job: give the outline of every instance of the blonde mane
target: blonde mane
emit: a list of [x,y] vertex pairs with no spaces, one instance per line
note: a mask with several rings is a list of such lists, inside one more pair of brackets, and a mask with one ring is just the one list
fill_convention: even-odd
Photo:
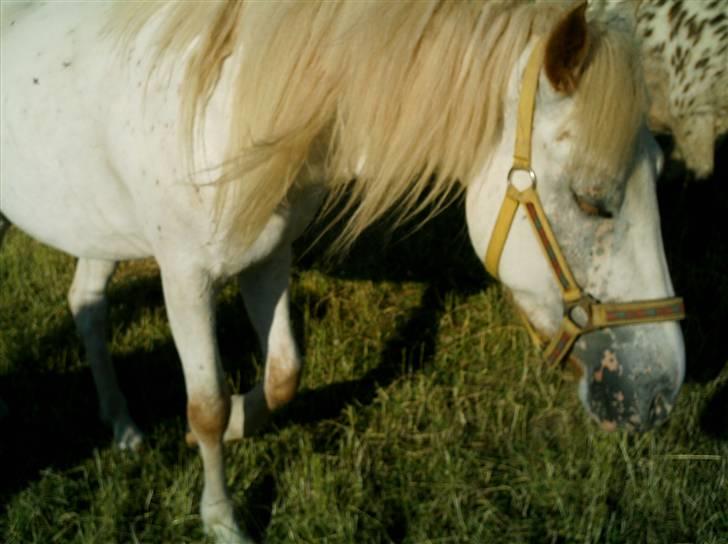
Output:
[[[277,207],[284,205],[290,189],[310,183],[326,183],[335,199],[346,190],[348,219],[339,236],[340,245],[346,245],[390,208],[396,208],[403,219],[434,203],[436,209],[467,185],[491,157],[503,127],[503,107],[509,75],[532,35],[547,35],[567,6],[504,1],[334,2],[255,2],[218,0],[213,2],[161,2],[121,7],[113,22],[129,38],[157,12],[164,15],[155,53],[168,61],[192,49],[182,92],[182,115],[189,152],[201,127],[204,110],[228,58],[236,62],[229,145],[220,178],[219,205],[241,202],[234,229],[247,242],[254,240]],[[633,56],[637,50],[628,38],[594,29],[595,52],[576,94],[575,113],[590,151],[599,150],[601,165],[624,164],[633,143],[613,136],[634,134],[642,115]],[[601,89],[606,86],[623,100],[605,101]]]

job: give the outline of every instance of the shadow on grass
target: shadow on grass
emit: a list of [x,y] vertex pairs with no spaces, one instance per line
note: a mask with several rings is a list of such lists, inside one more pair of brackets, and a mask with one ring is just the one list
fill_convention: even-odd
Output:
[[289,407],[276,417],[277,427],[293,424],[308,424],[337,417],[347,405],[368,405],[375,399],[377,387],[385,387],[403,375],[419,371],[430,362],[435,352],[438,323],[442,310],[442,292],[438,287],[430,285],[426,290],[419,305],[391,338],[387,341],[378,364],[359,379],[333,383],[314,390],[304,391],[297,395]]
[[[312,231],[296,245],[305,252],[299,266],[307,268],[321,268],[326,272],[339,278],[378,281],[413,281],[424,283],[426,287],[419,304],[386,343],[380,357],[379,364],[359,379],[331,384],[313,391],[305,391],[298,395],[291,406],[277,420],[281,425],[285,422],[306,424],[338,416],[345,406],[352,404],[368,404],[375,398],[377,386],[386,386],[403,375],[421,370],[432,358],[435,352],[439,321],[449,292],[464,294],[480,291],[488,281],[485,273],[473,253],[465,234],[464,208],[454,204],[417,232],[408,234],[406,227],[393,234],[388,234],[386,222],[369,229],[355,244],[343,260],[335,263],[328,261],[323,253],[329,240],[325,239],[311,247],[320,233]],[[323,312],[315,304],[311,312]]]
[[[19,349],[17,353],[33,353],[31,357],[13,361],[14,374],[0,377],[0,390],[10,412],[0,422],[3,439],[0,443],[0,504],[6,505],[10,496],[22,489],[46,470],[63,470],[90,456],[94,449],[111,446],[111,431],[98,419],[98,404],[91,372],[88,367],[73,371],[58,371],[43,365],[57,352],[73,352],[81,349],[70,312],[53,331],[38,340],[38,345]],[[175,403],[163,401],[151,408],[149,389],[160,390],[160,384],[181,383],[181,374],[172,343],[152,349],[113,357],[122,390],[127,394],[131,412],[142,428],[149,428],[169,415],[170,410],[164,408]],[[125,326],[133,322],[144,307],[155,306],[161,303],[161,293],[154,279],[144,278],[111,289],[110,297],[115,325]],[[145,414],[155,414],[150,418]]]
[[272,517],[273,506],[278,496],[275,476],[270,473],[264,473],[247,489],[247,499],[248,507],[247,514],[243,518],[244,526],[254,541],[259,542],[263,541]]

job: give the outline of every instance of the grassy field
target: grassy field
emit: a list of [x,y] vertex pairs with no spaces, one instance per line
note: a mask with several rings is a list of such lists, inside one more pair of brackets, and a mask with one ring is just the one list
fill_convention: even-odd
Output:
[[[728,226],[728,186],[723,163],[713,181],[684,187],[679,171],[661,184],[660,191],[666,246],[677,291],[685,297],[689,315],[684,325],[688,350],[688,378],[668,425],[639,436],[601,433],[581,409],[570,374],[540,364],[500,287],[488,279],[466,241],[461,207],[455,206],[413,236],[387,236],[383,227],[367,233],[343,262],[329,265],[303,241],[291,288],[295,322],[306,360],[300,395],[262,435],[228,447],[228,480],[241,519],[251,535],[266,542],[385,543],[505,542],[728,543]],[[64,300],[74,261],[11,229],[0,255],[0,395],[11,411],[0,423],[0,541],[11,543],[169,543],[205,541],[197,511],[202,467],[196,451],[184,446],[185,398],[181,372],[165,317],[159,280],[153,262],[122,265],[111,286],[111,346],[117,369],[134,417],[148,436],[145,450],[136,455],[113,450],[109,432],[97,421],[95,391]],[[261,374],[260,357],[236,291],[229,285],[221,295],[218,339],[233,389],[247,390]]]

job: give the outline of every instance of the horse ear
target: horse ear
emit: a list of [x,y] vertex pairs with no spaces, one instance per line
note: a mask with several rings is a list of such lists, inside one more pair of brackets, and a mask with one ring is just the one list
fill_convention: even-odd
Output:
[[582,3],[567,14],[557,25],[548,38],[545,51],[544,66],[545,72],[551,84],[556,91],[567,95],[572,94],[577,86],[590,49],[591,40],[586,15],[587,3]]

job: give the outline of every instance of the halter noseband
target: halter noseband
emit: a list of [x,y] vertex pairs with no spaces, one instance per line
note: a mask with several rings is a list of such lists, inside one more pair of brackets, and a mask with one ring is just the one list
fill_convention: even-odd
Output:
[[[544,56],[545,41],[541,40],[534,48],[524,72],[520,97],[513,164],[507,176],[507,188],[485,256],[485,267],[491,275],[497,278],[500,260],[516,211],[521,203],[525,206],[529,220],[560,288],[564,307],[564,313],[558,332],[549,339],[538,333],[524,314],[524,320],[532,339],[543,351],[544,358],[549,365],[561,362],[580,335],[595,330],[607,327],[672,320],[680,320],[685,317],[683,300],[679,297],[621,303],[600,303],[578,285],[555,237],[536,191],[537,176],[531,167],[531,138],[533,115],[540,71]],[[529,179],[528,187],[519,190],[512,182],[512,175],[517,171],[527,172]]]

